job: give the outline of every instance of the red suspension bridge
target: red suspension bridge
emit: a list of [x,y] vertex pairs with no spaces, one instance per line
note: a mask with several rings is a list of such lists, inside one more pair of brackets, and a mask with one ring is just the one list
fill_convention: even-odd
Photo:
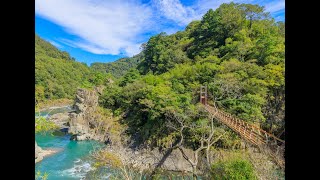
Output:
[[204,106],[205,109],[209,112],[211,116],[237,133],[244,139],[254,145],[258,147],[276,160],[276,163],[282,167],[284,167],[284,157],[283,159],[284,151],[284,147],[285,141],[280,139],[275,136],[252,124],[246,122],[233,116],[232,115],[221,110],[216,107],[209,105],[207,101],[207,86],[201,86],[200,91],[200,101]]

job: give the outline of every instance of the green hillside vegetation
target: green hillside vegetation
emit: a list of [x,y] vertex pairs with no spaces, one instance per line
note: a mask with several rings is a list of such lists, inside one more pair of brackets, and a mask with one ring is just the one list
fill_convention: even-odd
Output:
[[[131,70],[115,84],[110,85],[106,89],[100,103],[106,108],[112,109],[117,114],[125,113],[124,122],[129,125],[129,134],[139,134],[140,142],[153,146],[168,147],[179,138],[180,134],[167,126],[172,116],[182,118],[185,122],[201,128],[188,129],[184,131],[187,146],[192,147],[198,144],[202,133],[207,131],[206,127],[210,121],[204,117],[200,107],[198,107],[200,85],[207,85],[210,103],[244,120],[255,124],[276,135],[281,135],[284,129],[284,69],[285,50],[284,35],[284,26],[282,22],[277,23],[269,14],[264,12],[262,7],[256,5],[231,3],[223,4],[215,10],[209,10],[200,21],[193,21],[184,30],[171,35],[161,33],[150,38],[143,49],[144,57],[135,70]],[[237,137],[227,130],[230,135],[221,139],[218,144],[222,147],[233,147],[235,143],[239,142]],[[217,124],[216,137],[226,130]]]
[[92,70],[103,73],[110,73],[113,77],[118,78],[122,76],[128,71],[133,68],[135,68],[142,59],[143,57],[143,53],[139,53],[139,54],[134,56],[130,58],[122,58],[117,60],[113,62],[107,63],[98,63],[100,62],[92,63],[90,67]]
[[68,99],[73,99],[75,95],[76,89],[79,87],[90,87],[94,84],[101,84],[105,83],[106,75],[98,72],[93,72],[86,64],[75,61],[67,52],[63,52],[59,50],[48,42],[42,39],[36,34],[35,39],[35,95],[37,103],[43,102],[49,100],[53,100],[65,98]]

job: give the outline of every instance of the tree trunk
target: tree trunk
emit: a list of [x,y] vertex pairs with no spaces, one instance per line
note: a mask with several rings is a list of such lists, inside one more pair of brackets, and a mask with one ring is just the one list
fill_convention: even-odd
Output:
[[197,179],[196,172],[196,166],[192,165],[193,176],[193,180],[196,180]]
[[210,165],[210,156],[209,155],[210,151],[210,147],[211,146],[207,147],[206,152],[207,164],[209,168]]

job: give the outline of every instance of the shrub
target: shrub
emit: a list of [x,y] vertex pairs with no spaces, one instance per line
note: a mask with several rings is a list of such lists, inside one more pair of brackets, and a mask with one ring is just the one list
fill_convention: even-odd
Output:
[[238,159],[234,159],[225,161],[221,161],[216,163],[211,166],[211,175],[212,179],[227,180],[231,179],[234,180],[246,180],[257,179],[256,175],[255,174],[254,169],[252,165],[249,161],[242,159],[236,158]]
[[36,117],[35,120],[35,125],[36,123],[35,129],[35,133],[46,133],[51,132],[58,128],[58,127],[55,123],[48,120],[44,117],[40,116],[41,117]]

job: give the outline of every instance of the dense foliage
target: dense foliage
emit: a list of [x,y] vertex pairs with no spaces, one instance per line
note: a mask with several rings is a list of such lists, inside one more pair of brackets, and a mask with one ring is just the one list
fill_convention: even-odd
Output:
[[253,165],[248,161],[244,159],[235,159],[231,160],[218,162],[212,165],[211,170],[211,175],[212,179],[227,180],[231,179],[236,180],[253,180],[257,179],[256,175],[255,174]]
[[56,48],[48,42],[42,39],[36,35],[35,38],[35,87],[36,95],[35,95],[37,102],[46,101],[44,100],[53,99],[70,98],[74,97],[75,92],[77,87],[81,86],[82,82],[87,78],[90,72],[89,67],[84,64],[77,62],[66,52],[62,52]]
[[[130,127],[129,133],[140,136],[141,142],[160,146],[172,143],[178,134],[166,127],[168,112],[193,114],[189,121],[201,123],[200,109],[195,105],[199,102],[199,85],[208,85],[210,104],[215,103],[219,107],[246,121],[256,124],[276,135],[284,131],[284,54],[284,24],[276,21],[264,12],[262,7],[256,5],[229,3],[231,4],[223,4],[215,10],[209,10],[203,17],[201,21],[193,21],[187,26],[185,31],[180,31],[171,35],[161,33],[150,38],[143,48],[144,57],[137,67],[138,70],[131,70],[120,80],[106,88],[100,103],[107,108],[113,109],[116,115],[124,113],[125,121]],[[193,141],[197,144],[197,138]],[[229,140],[225,139],[224,144]]]
[[129,70],[132,68],[136,68],[136,67],[141,60],[143,56],[143,52],[139,54],[134,56],[130,58],[122,58],[116,61],[108,63],[99,63],[101,62],[92,63],[90,67],[95,71],[103,73],[110,73],[113,77],[118,78],[122,76]]

